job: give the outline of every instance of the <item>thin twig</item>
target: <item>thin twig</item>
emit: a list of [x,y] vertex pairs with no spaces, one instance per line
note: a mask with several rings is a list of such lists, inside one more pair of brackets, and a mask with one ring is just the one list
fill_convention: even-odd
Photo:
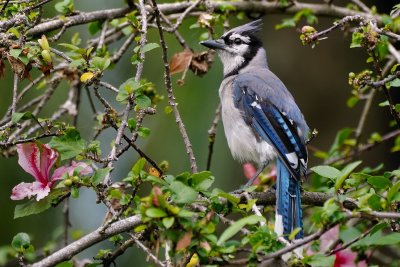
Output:
[[[142,21],[141,34],[140,42],[139,55],[140,61],[137,67],[135,78],[135,81],[138,82],[140,81],[143,70],[144,61],[145,55],[142,49],[147,41],[147,12],[143,2],[143,0],[139,0],[139,3]],[[118,129],[116,137],[109,155],[110,162],[108,163],[107,167],[111,168],[113,165],[113,161],[116,160],[117,149],[120,144],[125,128],[126,128],[130,110],[131,110],[133,105],[134,95],[130,95],[128,98],[128,102],[124,111],[122,118],[121,123]],[[110,173],[108,173],[104,179],[102,184],[108,185],[110,182]]]
[[369,13],[371,12],[370,8],[369,8],[360,0],[350,0],[359,7],[365,12]]
[[147,247],[137,238],[131,234],[130,235],[131,237],[134,241],[138,248],[139,248],[144,251],[147,255],[157,266],[161,266],[162,267],[167,266],[159,260],[151,251],[148,247]]
[[106,33],[108,26],[108,19],[106,19],[103,24],[102,30],[100,36],[99,41],[97,46],[97,50],[101,49],[104,43]]
[[374,97],[376,93],[376,91],[375,90],[371,90],[367,97],[367,99],[365,103],[359,120],[358,125],[355,132],[356,146],[358,149],[358,145],[366,122],[366,119],[371,108]]
[[113,63],[118,62],[119,60],[122,56],[128,49],[129,47],[132,43],[136,37],[137,35],[137,33],[132,33],[134,34],[130,34],[123,44],[118,50],[118,51],[114,53],[110,60]]
[[187,154],[188,154],[192,173],[196,173],[198,172],[196,160],[193,152],[191,143],[188,136],[187,132],[182,120],[176,103],[174,94],[173,92],[171,79],[170,75],[170,71],[167,53],[167,46],[164,37],[164,35],[161,24],[161,14],[159,9],[155,0],[152,0],[152,4],[153,6],[160,39],[161,47],[162,45],[163,54],[162,58],[163,58],[165,72],[164,79],[168,94],[168,100],[169,104],[172,108],[175,116],[176,122],[177,123],[185,145]]
[[369,151],[375,147],[380,145],[381,144],[391,140],[395,138],[400,135],[400,129],[397,129],[382,136],[382,138],[378,141],[373,142],[375,143],[360,145],[358,150],[356,151],[351,150],[348,154],[340,156],[329,158],[330,159],[324,161],[325,166],[326,165],[330,165],[330,164],[342,161],[346,162],[350,159],[354,157],[355,153],[359,154],[363,152]]
[[210,170],[211,166],[213,151],[214,143],[215,143],[217,127],[220,119],[221,107],[221,103],[219,103],[217,108],[215,112],[215,116],[211,125],[211,126],[208,131],[208,142],[209,142],[208,146],[208,150],[207,165],[206,170]]
[[341,247],[337,248],[332,250],[325,255],[329,256],[335,254],[338,252],[348,248],[349,247],[358,241],[362,239],[368,235],[369,234],[370,234],[373,229],[372,227],[365,232],[347,243],[342,245]]
[[18,74],[16,73],[14,74],[13,89],[13,93],[11,109],[11,114],[14,114],[16,112],[17,98],[18,81]]

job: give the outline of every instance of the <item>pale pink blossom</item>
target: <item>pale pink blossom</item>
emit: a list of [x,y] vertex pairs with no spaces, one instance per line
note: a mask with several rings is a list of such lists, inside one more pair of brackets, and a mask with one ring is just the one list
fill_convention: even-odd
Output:
[[50,171],[57,160],[59,155],[57,151],[51,148],[47,144],[35,143],[17,144],[18,161],[19,165],[28,173],[34,177],[36,181],[31,183],[22,182],[13,188],[11,198],[13,200],[20,200],[29,197],[36,196],[37,202],[47,196],[57,180],[61,179],[65,172],[72,176],[74,171],[77,167],[81,169],[79,175],[86,175],[92,173],[92,168],[83,162],[73,162],[71,166],[67,167],[61,167],[55,170],[53,175],[50,177]]
[[[340,250],[335,253],[335,258],[334,267],[366,267],[367,265],[365,261],[356,262],[358,254],[354,252],[349,248]],[[335,226],[325,233],[320,237],[320,252],[326,252],[333,244],[339,237],[339,226]],[[313,254],[313,252],[309,249],[307,254]],[[341,248],[341,246],[340,244],[335,247],[335,249]]]
[[[257,170],[252,163],[244,163],[242,166],[245,177],[250,180],[257,172]],[[270,172],[266,174],[267,177],[271,177],[276,178],[276,170],[275,166],[273,166],[270,171]],[[257,186],[260,182],[259,177],[257,177],[253,184]]]

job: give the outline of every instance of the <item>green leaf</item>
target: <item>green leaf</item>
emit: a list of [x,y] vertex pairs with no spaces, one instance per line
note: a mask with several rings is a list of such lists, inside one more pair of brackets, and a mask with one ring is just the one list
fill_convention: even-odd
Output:
[[148,128],[144,127],[139,127],[138,130],[138,135],[145,138],[149,136],[151,132],[152,131]]
[[79,196],[79,188],[77,187],[72,187],[71,190],[71,197],[76,198],[80,197]]
[[337,152],[345,142],[353,131],[353,129],[349,128],[344,128],[338,132],[332,145],[329,151],[329,155],[331,156],[335,154],[335,152]]
[[388,226],[388,223],[384,222],[381,223],[377,224],[372,228],[372,229],[369,235],[371,236],[372,235]]
[[22,113],[20,113],[16,112],[12,114],[12,122],[15,123],[16,123],[22,120],[27,120],[34,119],[36,120],[35,116],[29,111],[26,112]]
[[173,197],[177,204],[178,203],[191,203],[197,199],[198,193],[192,188],[179,181],[173,181],[170,185],[170,190],[174,193]]
[[167,215],[167,213],[165,211],[158,208],[151,207],[149,208],[145,211],[146,216],[147,216],[151,218],[159,218],[166,217]]
[[31,199],[27,202],[22,204],[16,205],[14,212],[14,219],[31,215],[40,213],[50,208],[53,201],[64,195],[68,192],[65,188],[59,189],[53,189],[49,194],[49,195],[39,201],[36,201],[36,199]]
[[20,34],[18,30],[16,30],[18,29],[13,27],[9,29],[6,31],[15,35],[15,38],[16,36],[19,40]]
[[311,256],[306,258],[305,259],[305,263],[312,266],[313,267],[329,267],[333,266],[335,261],[336,257],[335,255],[329,256],[327,256],[319,254],[315,254]]
[[347,229],[342,229],[348,226],[344,226],[340,228],[339,237],[343,242],[343,243],[347,243],[350,242],[361,235],[363,233],[355,227],[351,227],[350,225]]
[[144,167],[145,163],[146,163],[146,159],[142,157],[143,158],[138,159],[132,168],[132,170],[131,170],[133,174],[138,176]]
[[109,58],[93,57],[91,61],[91,64],[95,67],[103,71],[109,66],[111,62]]
[[347,165],[342,169],[341,174],[336,181],[335,185],[335,189],[338,190],[342,185],[345,180],[350,174],[354,169],[362,163],[362,161],[357,161],[352,163],[351,163]]
[[359,101],[359,98],[355,96],[353,96],[349,98],[346,103],[349,108],[353,108]]
[[31,243],[29,235],[27,233],[21,232],[14,236],[12,240],[11,245],[16,251],[21,252],[22,252],[30,247]]
[[207,171],[203,171],[203,172],[196,173],[191,175],[192,182],[192,186],[197,190],[199,191],[203,190],[207,190],[213,183],[215,179],[216,178],[211,175],[211,172]]
[[116,99],[118,102],[122,102],[126,100],[129,96],[128,92],[124,91],[124,90],[122,91],[120,90],[117,95],[116,98]]
[[277,30],[284,28],[292,28],[296,26],[296,22],[297,22],[295,18],[287,18],[282,20],[282,23],[276,25],[275,28]]
[[141,52],[145,53],[150,51],[156,48],[161,47],[156,43],[147,43],[146,46],[145,44],[141,50]]
[[73,0],[63,0],[63,1],[56,3],[54,7],[58,12],[63,14],[67,14],[71,13],[74,9],[74,5]]
[[400,79],[398,78],[395,79],[391,81],[386,83],[385,85],[387,88],[394,87],[400,87]]
[[105,167],[107,168],[97,169],[91,179],[92,184],[96,186],[97,185],[101,183],[104,179],[110,172],[113,169],[109,167]]
[[143,86],[138,82],[134,80],[136,79],[133,78],[131,78],[129,79],[120,85],[119,89],[120,93],[121,91],[125,91],[130,94],[141,88]]
[[324,165],[320,165],[322,166],[317,166],[310,169],[319,175],[323,177],[326,177],[332,179],[337,179],[341,174],[341,172],[337,169],[333,167]]
[[129,118],[128,121],[128,128],[132,131],[134,131],[136,127],[137,123],[137,121],[133,118]]
[[378,104],[379,107],[384,107],[389,106],[389,101],[387,100]]
[[[371,197],[369,197],[367,201],[369,206],[374,210],[378,210],[378,211],[382,209],[381,198],[381,197],[376,194],[372,194]],[[363,204],[362,202],[361,204]]]
[[174,224],[175,218],[173,217],[166,217],[162,219],[162,222],[166,229],[168,229]]
[[88,29],[90,34],[93,35],[100,31],[102,28],[102,22],[98,20],[96,21],[90,22],[88,25]]
[[387,198],[389,202],[392,202],[399,191],[400,187],[400,181],[399,181],[390,188],[387,194]]
[[247,225],[252,225],[256,224],[260,222],[265,222],[266,220],[265,218],[257,215],[252,215],[238,220],[228,227],[221,235],[218,241],[217,240],[217,245],[221,246],[222,245],[228,240],[236,234],[244,227]]
[[69,159],[74,157],[78,155],[84,151],[86,147],[86,141],[82,139],[81,139],[79,131],[74,128],[67,128],[64,135],[59,137],[53,137],[51,141],[49,143],[50,147],[57,149],[61,156],[61,160]]
[[17,59],[18,59],[19,55],[21,54],[22,50],[23,49],[19,48],[17,49],[10,49],[9,53],[10,53],[11,56]]
[[292,231],[288,237],[289,240],[293,240],[296,236],[302,229],[301,227],[298,227],[296,228]]
[[[370,243],[370,245],[379,245],[383,246],[388,245],[392,245],[400,243],[400,233],[393,233],[377,238]],[[379,232],[375,235],[380,235],[378,234],[382,232]],[[372,238],[374,235],[371,236]]]
[[84,54],[86,53],[85,49],[79,47],[68,43],[59,43],[61,44],[57,44],[64,47],[72,52],[80,54]]
[[367,182],[375,188],[378,189],[385,189],[391,185],[392,184],[390,180],[387,178],[383,176],[372,176],[367,179]]
[[395,107],[396,112],[400,112],[400,104],[396,104]]
[[136,103],[139,108],[143,109],[149,107],[151,104],[151,102],[150,98],[145,95],[138,95],[136,98]]
[[352,41],[350,47],[351,48],[361,47],[363,39],[364,39],[364,33],[359,32],[355,31],[357,32],[353,32],[352,37]]

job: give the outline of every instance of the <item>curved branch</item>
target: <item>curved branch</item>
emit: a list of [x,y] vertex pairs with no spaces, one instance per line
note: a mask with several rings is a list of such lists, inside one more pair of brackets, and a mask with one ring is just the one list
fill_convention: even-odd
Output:
[[78,240],[59,250],[53,253],[47,257],[29,266],[31,267],[49,267],[54,266],[63,261],[69,260],[75,255],[89,247],[106,239],[112,236],[132,229],[141,223],[141,215],[134,215],[136,216],[129,217],[116,222],[112,224],[106,229],[104,230],[102,226]]
[[[330,17],[338,17],[353,16],[357,15],[371,18],[371,15],[365,12],[357,11],[334,5],[302,3],[298,2],[291,6],[286,8],[284,8],[276,2],[269,2],[263,1],[259,2],[251,1],[240,1],[236,2],[218,1],[209,2],[209,6],[214,9],[216,13],[221,13],[222,8],[228,6],[233,6],[236,12],[259,12],[261,15],[266,14],[294,14],[301,10],[306,9],[312,10],[315,15]],[[100,20],[120,18],[135,9],[130,7],[126,7],[124,8],[120,8],[87,12],[82,12],[76,15],[68,17],[64,19],[56,19],[44,22],[35,26],[27,32],[28,36],[38,35],[61,28],[65,25],[68,27],[84,24],[95,21]],[[177,3],[170,3],[158,5],[161,12],[166,15],[173,14],[180,14],[192,6],[194,2],[179,2]],[[190,11],[192,12],[201,11],[205,11],[205,7],[198,6]],[[380,24],[382,20],[381,17],[376,15],[372,17]],[[147,11],[152,12],[152,8],[148,6]]]

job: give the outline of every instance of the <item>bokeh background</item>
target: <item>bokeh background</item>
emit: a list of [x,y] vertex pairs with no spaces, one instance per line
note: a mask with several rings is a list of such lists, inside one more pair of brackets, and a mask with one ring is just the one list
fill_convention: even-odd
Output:
[[[362,49],[349,49],[351,36],[339,31],[332,32],[329,37],[314,48],[302,45],[299,39],[298,29],[289,29],[275,30],[275,26],[286,16],[280,15],[265,15],[263,19],[264,25],[262,33],[270,67],[286,85],[294,96],[310,127],[318,129],[319,133],[312,146],[325,150],[329,148],[338,130],[345,127],[356,127],[362,106],[361,102],[351,110],[345,105],[351,91],[347,78],[350,71],[358,72],[367,67],[366,61],[367,55]],[[181,75],[174,76],[174,91],[182,117],[187,129],[200,170],[205,170],[208,151],[208,138],[207,131],[211,125],[218,102],[218,89],[222,76],[222,66],[217,58],[209,72],[201,78],[189,72],[182,87],[175,82]],[[13,210],[17,202],[10,200],[11,188],[22,181],[29,181],[34,179],[17,165],[17,158],[0,158],[0,246],[9,245],[14,235],[22,231],[29,233],[36,247],[41,247],[54,236],[60,234],[60,226],[62,222],[62,206],[49,210],[42,214],[13,220]],[[151,135],[146,139],[140,138],[139,146],[156,161],[168,160],[170,164],[170,173],[177,174],[190,169],[183,142],[172,114],[165,114],[164,107],[168,104],[165,99],[158,106],[156,115],[146,117],[144,126],[151,128]],[[231,158],[221,123],[218,127],[211,170],[217,179],[214,186],[227,191],[236,189],[245,182],[240,164]],[[98,227],[104,218],[104,209],[102,205],[95,205],[95,195],[87,190],[81,188],[81,198],[71,200],[71,219],[73,235],[77,237]],[[146,54],[143,77],[155,83],[159,93],[166,97],[160,48]],[[386,108],[380,108],[376,105],[384,100],[383,96],[380,92],[374,102],[374,106],[368,117],[363,138],[364,142],[372,131],[387,132],[390,115]],[[389,154],[390,143],[381,146],[363,157],[364,162],[373,166],[383,161],[387,170],[399,167],[399,154]],[[135,75],[135,69],[131,64],[128,52],[116,67],[106,72],[104,80],[118,87],[122,82]],[[84,93],[77,126],[85,139],[89,138],[92,134],[93,129],[90,123],[92,116],[86,95]],[[114,1],[100,0],[81,0],[75,2],[76,9],[84,11],[97,10],[124,6],[123,0]],[[190,46],[197,52],[205,49],[198,44],[199,37],[205,30],[197,29],[189,30],[189,26],[195,22],[196,18],[189,18],[180,26],[180,31]],[[10,68],[7,64],[6,77],[0,81],[0,116],[5,113],[11,101],[12,77]],[[139,156],[131,150],[119,160],[112,175],[113,180],[123,179]],[[144,255],[133,248],[118,260],[119,266],[132,266],[132,256],[135,260],[135,266],[146,266]],[[49,112],[63,102],[68,91],[66,82],[58,88],[44,114]],[[91,37],[86,26],[78,26],[67,30],[63,39],[68,41],[75,32],[79,32],[84,44]],[[366,4],[375,4],[379,13],[388,13],[396,1],[370,1]],[[110,130],[101,135],[102,151],[108,152],[111,138],[115,136],[115,130]],[[169,57],[182,50],[173,36],[168,34]],[[333,18],[320,18],[315,29],[320,30],[332,25]],[[93,257],[100,246],[96,246],[81,253],[80,257]],[[151,29],[148,36],[149,42],[158,42],[158,35],[156,29]],[[49,16],[55,13],[52,3],[44,9]],[[232,27],[242,23],[232,16],[230,23]],[[310,166],[322,162],[311,155]],[[398,103],[400,94],[392,90]],[[111,94],[106,94],[111,101],[116,98]],[[121,43],[111,46],[112,52]],[[35,88],[31,95],[40,94]],[[345,3],[348,1],[335,1],[335,4]],[[222,34],[222,28],[217,28],[217,33]],[[102,110],[101,106],[97,104],[98,110]]]

